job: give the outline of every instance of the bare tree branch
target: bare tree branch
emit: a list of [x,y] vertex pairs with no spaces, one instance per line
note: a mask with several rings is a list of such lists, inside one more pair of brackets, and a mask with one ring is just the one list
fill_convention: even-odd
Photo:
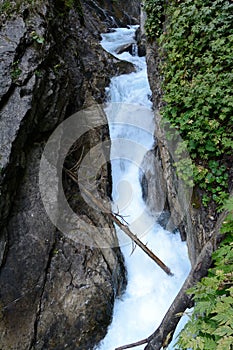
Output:
[[136,235],[131,232],[129,228],[118,219],[113,213],[109,213],[109,215],[113,221],[117,224],[119,228],[131,238],[135,243],[137,245],[153,260],[160,266],[160,268],[164,270],[168,275],[173,276],[173,274],[169,268],[149,249]]
[[117,216],[110,211],[109,208],[107,208],[97,199],[83,186],[82,186],[81,182],[79,183],[77,178],[75,174],[71,171],[67,169],[64,169],[67,174],[69,175],[72,180],[78,184],[83,192],[97,208],[103,212],[110,217],[115,224],[126,234],[150,257],[164,272],[170,276],[174,276],[173,275],[170,269],[140,240],[136,235],[131,232],[127,225],[124,224],[116,217],[120,215],[118,214]]
[[117,348],[114,350],[123,350],[131,348],[142,345],[148,343],[149,339],[147,338],[142,340],[141,340],[137,342],[129,344],[130,345],[125,345]]

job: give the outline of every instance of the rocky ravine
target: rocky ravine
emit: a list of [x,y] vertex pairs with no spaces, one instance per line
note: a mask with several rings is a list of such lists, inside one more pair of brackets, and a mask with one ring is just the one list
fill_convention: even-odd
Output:
[[[111,318],[114,296],[121,291],[125,283],[123,261],[120,251],[116,248],[106,249],[87,247],[67,237],[56,229],[50,221],[44,209],[40,196],[38,181],[40,158],[47,139],[59,123],[73,113],[96,102],[101,103],[104,97],[104,89],[112,75],[131,71],[132,67],[128,64],[120,62],[102,50],[99,44],[99,33],[115,23],[122,25],[130,22],[134,24],[139,13],[139,1],[120,1],[116,4],[110,1],[69,1],[58,0],[54,1],[35,1],[33,7],[25,0],[11,17],[2,15],[3,23],[1,27],[0,96],[0,168],[1,172],[0,185],[1,196],[0,205],[0,344],[1,350],[48,349],[91,349],[104,335]],[[74,210],[89,222],[99,227],[100,234],[103,226],[110,228],[112,234],[111,241],[116,241],[115,233],[112,225],[103,214],[91,210],[79,196],[79,190],[73,182],[64,176],[64,186],[67,197]],[[97,143],[109,137],[107,126],[94,130],[79,141],[67,164],[73,164]],[[102,170],[102,179],[101,188],[105,195],[110,193],[109,170],[106,165]],[[77,229],[77,237],[83,233]]]

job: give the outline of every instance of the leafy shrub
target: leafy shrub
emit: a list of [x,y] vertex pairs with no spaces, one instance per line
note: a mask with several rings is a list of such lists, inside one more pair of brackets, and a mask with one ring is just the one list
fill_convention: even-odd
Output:
[[162,0],[146,0],[144,6],[144,8],[147,14],[147,20],[145,25],[145,29],[148,37],[149,39],[153,39],[154,37],[158,37],[162,32],[163,23],[164,21],[164,9],[163,4],[164,6],[164,1]]
[[[149,38],[158,37],[158,42],[161,49],[162,63],[160,68],[163,78],[164,106],[161,111],[162,115],[178,130],[185,141],[191,156],[195,163],[194,180],[206,193],[203,201],[206,206],[211,198],[220,206],[227,197],[228,187],[228,162],[232,160],[233,141],[232,136],[233,132],[232,97],[233,75],[232,71],[233,51],[232,47],[233,37],[232,23],[233,17],[233,1],[219,0],[188,0],[180,1],[176,0],[166,1],[146,0],[146,9],[148,9],[147,33]],[[162,17],[158,13],[159,8],[166,16],[166,22],[162,26],[158,19]]]
[[233,197],[226,202],[224,208],[229,210],[230,213],[223,224],[221,232],[227,235],[220,247],[213,255],[214,267],[209,270],[208,277],[204,278],[194,287],[187,292],[194,295],[195,305],[194,310],[190,319],[180,334],[177,344],[178,349],[206,350],[208,349],[215,350],[232,350],[233,340],[233,254]]
[[[161,110],[164,122],[168,120],[180,133],[194,163],[194,180],[205,193],[203,197],[203,204],[207,205],[211,199],[221,206],[228,195],[228,181],[229,164],[232,160],[233,139],[232,93],[233,79],[232,67],[233,55],[232,49],[233,33],[232,27],[233,13],[233,1],[221,0],[173,0],[167,1],[145,0],[148,18],[146,28],[149,40],[156,38],[160,50],[161,62],[160,72],[163,79],[163,98],[164,106]],[[189,321],[182,332],[176,345],[176,349],[209,350],[232,350],[233,340],[233,197],[226,202],[224,208],[228,209],[230,213],[222,226],[221,231],[227,236],[213,256],[213,265],[207,277],[202,279],[197,285],[187,292],[193,295],[195,303],[194,309]],[[176,166],[179,171],[186,167],[181,161]],[[166,22],[160,23],[162,14],[166,16]],[[157,6],[160,6],[161,13],[159,15]],[[185,177],[189,175],[184,172]]]

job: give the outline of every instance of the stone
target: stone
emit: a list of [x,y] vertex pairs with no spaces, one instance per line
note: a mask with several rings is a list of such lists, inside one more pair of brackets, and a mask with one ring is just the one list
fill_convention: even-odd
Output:
[[133,44],[134,43],[131,43],[123,45],[116,50],[117,55],[118,54],[121,54],[125,52],[129,52],[132,56],[133,50],[132,46]]
[[[132,7],[130,1],[124,2],[124,6],[116,4],[110,9],[110,2],[94,1],[75,1],[76,7],[70,8],[65,6],[63,1],[50,2],[43,0],[33,9],[27,4],[20,5],[17,15],[12,15],[10,20],[4,15],[4,22],[1,32],[3,39],[1,48],[0,131],[0,161],[1,165],[0,182],[0,333],[0,348],[10,350],[21,349],[92,349],[104,336],[111,320],[114,298],[122,293],[126,282],[123,258],[117,244],[116,234],[113,225],[105,215],[88,206],[80,196],[76,186],[71,179],[64,178],[63,186],[69,203],[86,224],[101,236],[107,226],[110,237],[104,237],[112,242],[110,248],[103,248],[100,244],[93,247],[80,244],[80,238],[84,233],[85,227],[78,223],[76,235],[73,237],[57,229],[50,220],[43,205],[38,184],[41,155],[48,138],[60,123],[74,113],[93,104],[103,103],[105,96],[105,89],[113,75],[133,71],[132,65],[118,60],[103,50],[99,43],[101,31],[108,31],[108,26],[113,23],[112,15],[117,23],[125,23],[129,18],[132,22],[139,11]],[[78,162],[84,146],[87,152],[97,143],[109,138],[108,126],[103,118],[104,127],[93,131],[79,140],[77,149],[66,162]],[[105,201],[111,193],[110,167],[106,163],[100,174],[102,179],[100,190]],[[55,176],[52,181],[62,185]],[[130,3],[131,13],[126,8]],[[96,14],[96,4],[99,10]]]

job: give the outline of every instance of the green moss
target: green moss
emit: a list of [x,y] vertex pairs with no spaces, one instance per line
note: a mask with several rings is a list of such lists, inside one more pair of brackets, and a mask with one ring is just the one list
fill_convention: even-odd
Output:
[[4,2],[0,4],[0,9],[1,13],[8,13],[12,11],[13,7],[13,5],[11,1],[4,1]]

